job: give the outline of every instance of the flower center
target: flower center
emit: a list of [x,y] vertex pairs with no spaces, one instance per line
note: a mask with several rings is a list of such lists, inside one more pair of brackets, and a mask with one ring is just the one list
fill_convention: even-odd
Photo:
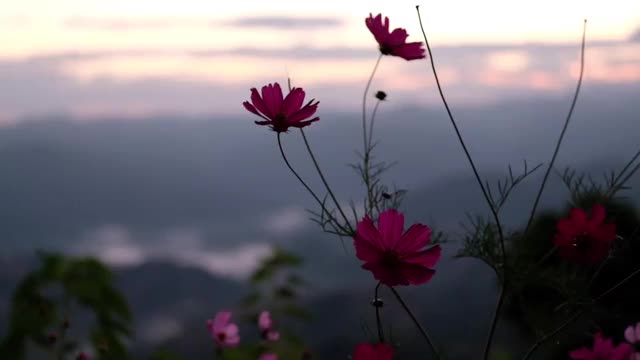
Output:
[[401,262],[398,253],[392,250],[387,250],[383,255],[381,261],[383,265],[392,267],[397,265]]
[[274,116],[273,123],[273,130],[279,132],[283,132],[287,131],[288,127],[287,122],[286,123],[287,118],[285,114],[283,113],[278,113]]
[[579,250],[583,251],[588,248],[588,242],[589,244],[588,238],[589,238],[586,232],[583,232],[574,237],[573,241],[572,246]]
[[387,45],[380,45],[379,49],[382,54],[385,55],[391,55],[393,51],[392,47],[391,47]]
[[218,332],[217,336],[220,342],[224,342],[226,338],[226,334],[223,332],[219,333]]

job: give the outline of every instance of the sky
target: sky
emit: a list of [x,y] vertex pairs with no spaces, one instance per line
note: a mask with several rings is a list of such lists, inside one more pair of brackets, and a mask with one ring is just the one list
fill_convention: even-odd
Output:
[[[1,122],[59,112],[89,119],[106,115],[144,116],[160,113],[197,113],[232,114],[251,88],[292,76],[295,84],[312,90],[314,96],[339,108],[350,108],[361,91],[377,55],[376,45],[363,20],[370,13],[382,13],[391,18],[391,27],[406,27],[412,41],[421,41],[414,1],[348,1],[329,0],[320,2],[184,0],[180,1],[118,0],[107,1],[87,0],[25,0],[4,3],[0,11],[0,90]],[[588,78],[605,82],[634,82],[640,80],[640,47],[626,42],[636,31],[640,31],[640,2],[624,0],[608,1],[485,1],[460,0],[421,4],[423,19],[438,58],[443,82],[450,87],[453,97],[466,102],[484,102],[501,97],[500,91],[531,89],[544,91],[568,89],[575,80],[582,20],[588,18]],[[377,79],[406,102],[435,101],[435,96],[421,97],[432,85],[425,63],[409,64],[398,59],[385,59]],[[542,50],[532,44],[545,45]]]

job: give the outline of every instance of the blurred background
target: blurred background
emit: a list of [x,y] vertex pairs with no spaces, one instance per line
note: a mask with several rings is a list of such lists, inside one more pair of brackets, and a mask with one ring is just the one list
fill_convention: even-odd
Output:
[[[255,117],[242,107],[252,88],[271,82],[286,83],[287,77],[320,102],[319,120],[306,131],[329,180],[341,201],[361,204],[365,195],[358,176],[346,165],[357,160],[354,151],[361,149],[360,110],[365,83],[378,55],[377,45],[363,21],[370,13],[390,16],[391,28],[406,27],[410,41],[422,41],[414,2],[350,1],[297,2],[271,1],[24,0],[4,3],[0,9],[0,239],[0,325],[6,322],[10,295],[19,279],[36,265],[34,253],[38,249],[98,257],[116,270],[118,287],[126,294],[136,318],[134,350],[143,356],[159,344],[189,354],[190,359],[206,358],[211,350],[203,322],[221,308],[232,308],[247,291],[246,280],[275,244],[304,258],[305,302],[317,317],[308,328],[308,342],[325,358],[347,355],[355,342],[367,340],[361,324],[372,320],[373,309],[368,305],[375,283],[370,274],[360,269],[349,239],[343,244],[314,225],[305,209],[315,209],[312,199],[286,170],[278,151],[275,134],[253,124]],[[444,90],[485,179],[493,181],[503,177],[508,165],[547,163],[569,107],[578,74],[582,23],[588,18],[586,67],[582,92],[557,163],[558,170],[568,165],[599,177],[603,172],[621,167],[640,146],[640,2],[624,0],[598,1],[456,1],[421,4],[422,14]],[[399,161],[384,179],[408,191],[403,208],[409,221],[420,221],[456,237],[467,212],[488,212],[441,104],[427,62],[384,57],[371,90],[384,90],[389,96],[378,111],[375,136],[382,139],[376,154],[383,161]],[[467,356],[481,349],[494,301],[496,284],[492,271],[477,260],[451,260],[459,244],[447,243],[436,277],[427,286],[405,291],[438,342],[451,347],[451,356]],[[523,225],[541,177],[541,171],[520,186],[502,215],[511,227]],[[296,131],[284,136],[284,146],[293,164],[315,188],[321,189]],[[541,208],[565,205],[569,193],[553,174]],[[505,323],[500,332],[504,343],[516,344],[523,339]],[[396,330],[411,329],[411,324],[403,318],[390,322]],[[637,186],[625,193],[637,206],[640,197]],[[422,344],[411,330],[405,344]],[[640,185],[637,175],[629,185]]]

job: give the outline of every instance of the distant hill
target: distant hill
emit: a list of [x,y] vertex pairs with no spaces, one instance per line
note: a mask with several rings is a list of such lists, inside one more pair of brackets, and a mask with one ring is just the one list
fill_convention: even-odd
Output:
[[638,29],[631,35],[630,40],[632,42],[640,42],[640,29]]

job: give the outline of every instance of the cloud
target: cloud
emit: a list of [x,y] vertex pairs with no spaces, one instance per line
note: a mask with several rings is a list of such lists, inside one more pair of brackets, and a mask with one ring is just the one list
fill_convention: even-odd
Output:
[[107,264],[117,267],[126,267],[139,265],[152,260],[167,261],[177,264],[196,267],[217,276],[221,276],[234,279],[245,279],[252,273],[259,264],[261,260],[271,253],[271,245],[259,242],[246,244],[232,248],[216,249],[207,246],[204,236],[198,229],[190,228],[169,229],[161,233],[150,242],[135,238],[129,230],[122,226],[114,224],[110,224],[92,230],[71,250],[73,254],[95,256]]
[[21,27],[27,26],[27,25],[31,24],[31,19],[25,15],[19,14],[15,14],[17,15],[0,16],[0,28],[3,29]]
[[318,28],[337,27],[343,25],[343,21],[341,19],[332,17],[303,17],[281,16],[265,16],[263,17],[243,17],[235,19],[227,23],[227,25],[237,27],[254,27],[282,29],[301,28]]
[[81,30],[129,31],[134,30],[151,30],[175,28],[216,28],[223,26],[250,28],[268,28],[281,29],[304,28],[309,29],[338,27],[344,24],[342,19],[330,17],[296,17],[290,16],[242,17],[227,21],[221,21],[217,19],[192,17],[131,17],[125,18],[95,17],[79,17],[66,18],[63,22],[65,27]]
[[[63,113],[79,119],[98,119],[110,116],[122,116],[135,119],[167,114],[198,116],[213,113],[224,116],[238,113],[238,105],[246,99],[249,88],[273,81],[284,81],[289,74],[311,95],[338,110],[345,111],[356,110],[353,102],[366,79],[376,49],[364,48],[289,46],[285,48],[253,48],[249,47],[180,49],[171,48],[60,52],[34,56],[24,59],[0,59],[0,121],[7,124],[21,118]],[[574,65],[579,56],[579,47],[562,45],[544,46],[535,45],[505,46],[443,47],[436,51],[436,63],[450,99],[468,104],[499,100],[506,96],[524,96],[552,90],[571,89],[575,84]],[[587,51],[586,78],[597,82],[622,84],[635,82],[639,77],[640,61],[637,43],[591,44]],[[374,84],[382,84],[391,97],[408,105],[418,103],[422,104],[440,101],[432,90],[433,80],[422,62],[405,62],[385,58],[382,71],[377,74]]]
[[173,28],[181,28],[208,27],[217,24],[212,19],[202,18],[171,17],[149,18],[100,18],[78,17],[64,19],[63,23],[65,27],[81,30],[95,30],[118,31],[145,30],[151,30]]
[[290,207],[279,210],[277,210],[267,215],[264,221],[264,228],[275,235],[284,235],[293,233],[302,229],[308,224],[309,215],[305,209],[298,207]]

